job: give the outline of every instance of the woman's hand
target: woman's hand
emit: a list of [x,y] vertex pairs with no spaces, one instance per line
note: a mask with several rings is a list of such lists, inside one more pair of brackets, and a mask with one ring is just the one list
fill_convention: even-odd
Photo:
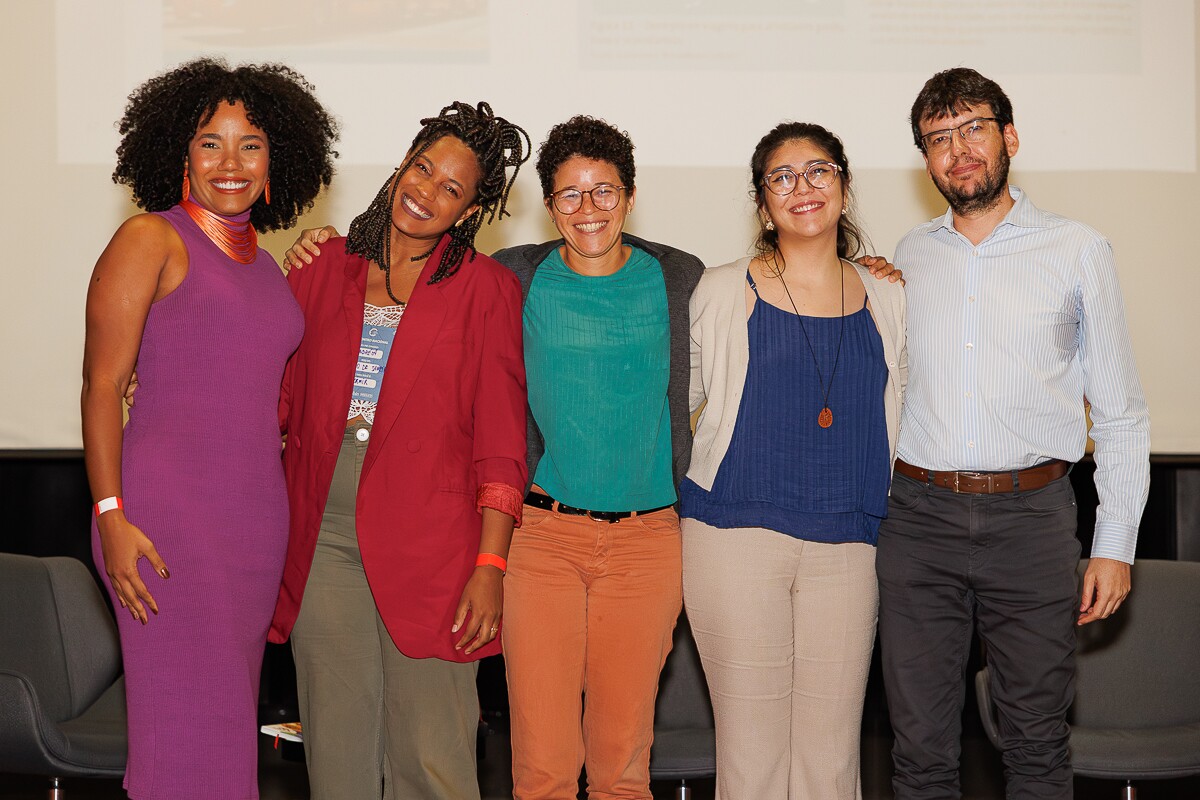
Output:
[[124,394],[124,401],[129,408],[133,408],[135,401],[135,394],[138,387],[138,377],[135,369],[132,373]]
[[904,285],[903,272],[885,258],[880,256],[864,256],[857,259],[857,263],[867,268],[875,279],[888,279],[891,283],[900,282]]
[[326,226],[321,228],[304,229],[294,243],[284,254],[284,269],[285,273],[293,268],[301,268],[307,264],[311,264],[314,257],[320,254],[319,245],[339,235],[334,226]]
[[118,509],[103,513],[97,520],[100,535],[104,567],[121,606],[130,611],[134,618],[144,624],[148,623],[147,606],[153,613],[158,614],[157,604],[141,578],[137,568],[139,558],[146,557],[156,572],[164,579],[169,578],[170,573],[151,541],[141,530],[126,519],[122,510]]
[[[465,587],[458,606],[451,632],[455,633],[464,628],[462,636],[455,645],[456,651],[465,648],[464,654],[469,654],[491,642],[497,635],[502,614],[503,574],[496,566],[476,566]],[[468,611],[471,617],[467,622]]]

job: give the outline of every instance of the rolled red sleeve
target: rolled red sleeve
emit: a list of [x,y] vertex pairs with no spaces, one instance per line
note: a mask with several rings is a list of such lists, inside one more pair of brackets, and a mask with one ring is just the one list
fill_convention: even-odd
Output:
[[476,498],[476,509],[481,512],[485,507],[494,509],[510,516],[514,519],[515,527],[520,527],[522,519],[523,496],[519,489],[507,484],[493,482],[483,484],[478,490]]

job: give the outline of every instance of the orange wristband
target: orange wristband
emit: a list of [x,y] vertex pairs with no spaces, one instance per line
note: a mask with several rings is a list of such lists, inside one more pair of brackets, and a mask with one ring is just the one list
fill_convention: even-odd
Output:
[[506,559],[498,555],[490,553],[480,553],[477,558],[476,562],[476,566],[493,566],[499,569],[502,573],[506,573],[507,569],[507,563]]

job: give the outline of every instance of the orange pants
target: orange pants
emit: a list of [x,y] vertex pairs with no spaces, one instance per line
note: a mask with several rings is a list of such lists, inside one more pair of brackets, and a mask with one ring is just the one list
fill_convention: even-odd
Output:
[[611,523],[524,506],[524,525],[514,533],[504,585],[504,624],[502,630],[511,712],[514,794],[515,800],[575,800],[581,766],[586,766],[589,798],[649,798],[649,756],[659,675],[672,644],[672,632],[682,606],[679,518],[672,508]]

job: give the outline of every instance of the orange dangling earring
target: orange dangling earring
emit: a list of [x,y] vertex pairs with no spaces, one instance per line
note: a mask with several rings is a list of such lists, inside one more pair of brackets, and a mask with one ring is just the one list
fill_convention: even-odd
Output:
[[269,206],[271,201],[270,184],[270,178],[268,178],[265,185],[264,196],[265,204]]
[[185,158],[185,164],[183,173],[182,192],[182,197],[181,202],[187,201],[190,196],[190,183],[188,175],[188,171],[189,171],[187,158]]

